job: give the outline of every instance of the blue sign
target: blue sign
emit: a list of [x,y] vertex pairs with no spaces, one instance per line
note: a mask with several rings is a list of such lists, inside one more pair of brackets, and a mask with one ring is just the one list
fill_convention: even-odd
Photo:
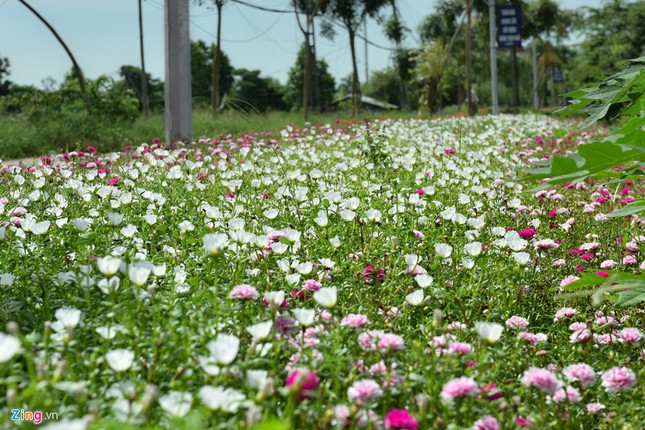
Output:
[[521,32],[521,10],[519,5],[506,5],[497,7],[497,35],[498,47],[502,48],[513,47],[522,47]]

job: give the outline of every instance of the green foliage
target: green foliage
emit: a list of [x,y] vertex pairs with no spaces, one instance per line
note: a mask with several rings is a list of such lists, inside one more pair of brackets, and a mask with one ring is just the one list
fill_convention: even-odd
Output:
[[[318,60],[312,74],[314,82],[310,107],[319,107],[324,108],[330,105],[334,98],[335,92],[335,80],[328,70],[328,64],[323,60]],[[289,72],[288,80],[286,86],[284,100],[292,109],[297,110],[302,109],[303,103],[303,92],[305,72],[305,47],[303,43],[300,49],[296,62]]]
[[[212,44],[209,46],[203,41],[199,40],[191,42],[191,57],[192,97],[197,104],[208,105],[211,99],[214,55],[217,46]],[[234,69],[227,54],[221,50],[221,55],[219,71],[220,81],[219,92],[220,100],[229,93],[234,81]]]
[[12,82],[5,78],[10,74],[10,64],[8,58],[0,57],[0,97],[8,94],[11,83]]
[[607,271],[608,277],[600,276],[596,274],[592,274],[584,273],[580,279],[564,287],[565,291],[578,290],[594,286],[599,286],[594,290],[589,290],[561,295],[561,299],[564,299],[583,296],[592,296],[595,304],[597,305],[607,298],[613,299],[617,305],[622,307],[633,306],[645,302],[645,277],[631,273]]
[[284,90],[278,81],[274,79],[261,77],[259,70],[236,69],[235,73],[236,79],[232,89],[232,98],[245,102],[239,106],[246,110],[245,105],[249,109],[264,112],[271,110],[286,110],[287,106],[283,99],[284,95]]
[[[141,82],[142,76],[140,67],[125,65],[120,68],[120,75],[122,78],[124,86],[135,94],[139,102],[139,109],[143,111],[141,89]],[[150,74],[146,73],[147,92],[149,103],[149,107],[154,110],[161,110],[164,106],[164,83],[158,79],[152,78]]]
[[605,118],[614,119],[620,116],[622,123],[609,136],[579,147],[578,153],[565,157],[557,157],[543,162],[540,167],[531,170],[529,179],[549,179],[536,189],[545,189],[555,185],[570,181],[580,181],[590,176],[606,176],[609,170],[619,166],[630,167],[645,160],[645,56],[631,61],[629,66],[592,87],[576,90],[564,95],[573,98],[572,104],[558,111],[564,115],[584,112],[588,116],[582,125],[582,129],[588,127]]
[[579,21],[578,30],[582,33],[583,37],[579,50],[575,72],[576,77],[583,83],[594,81],[598,76],[606,76],[628,63],[626,59],[639,57],[645,55],[645,33],[642,28],[645,21],[645,3],[640,1],[612,0],[603,3],[600,8],[582,8],[583,18]]

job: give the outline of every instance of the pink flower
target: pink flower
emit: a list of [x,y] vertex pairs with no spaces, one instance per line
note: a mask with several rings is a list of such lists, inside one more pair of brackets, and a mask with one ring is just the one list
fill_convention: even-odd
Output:
[[631,369],[624,367],[614,367],[601,374],[602,385],[605,389],[606,392],[616,392],[630,390],[636,383],[636,377],[634,373]]
[[535,387],[548,394],[552,394],[562,386],[562,382],[551,372],[549,370],[533,367],[524,372],[522,379],[523,384],[528,387]]
[[426,237],[425,236],[422,232],[417,230],[413,230],[413,232],[415,236],[415,238],[420,239],[418,240],[422,240]]
[[290,391],[297,394],[297,401],[301,401],[313,397],[320,384],[320,381],[316,374],[307,369],[301,369],[303,368],[292,371],[286,379],[286,386],[289,387]]
[[628,327],[623,329],[618,333],[619,337],[619,342],[626,343],[630,343],[636,345],[638,345],[643,337],[643,333],[637,328],[632,328]]
[[601,277],[608,278],[609,276],[609,274],[607,272],[603,271],[599,271],[595,273],[597,274],[596,275]]
[[592,336],[590,330],[586,328],[582,328],[573,332],[570,336],[570,343],[580,343],[585,342],[591,339]]
[[110,186],[117,186],[119,181],[119,177],[117,176],[115,176],[106,183]]
[[444,151],[444,154],[448,155],[451,154],[455,154],[455,150],[451,148],[449,148]]
[[628,255],[624,257],[622,262],[623,262],[624,265],[627,266],[631,265],[636,264],[637,260],[633,255]]
[[419,425],[417,421],[407,410],[403,409],[391,409],[386,415],[383,421],[383,425],[385,429],[417,430]]
[[572,318],[577,312],[577,310],[573,308],[563,307],[556,312],[555,316],[555,320],[557,321],[564,318]]
[[319,282],[311,279],[304,281],[303,288],[310,291],[318,291],[322,286],[323,285]]
[[551,239],[545,239],[535,242],[535,247],[542,250],[547,249],[552,249],[557,247],[558,245],[556,242]]
[[574,387],[568,386],[568,387],[557,389],[554,394],[552,398],[554,402],[559,403],[565,402],[576,403],[580,402],[582,398],[578,390]]
[[580,279],[579,277],[571,275],[570,275],[565,278],[559,283],[560,287],[563,287],[572,283]]
[[494,417],[490,416],[484,416],[478,420],[474,423],[472,429],[475,430],[499,430],[499,423]]
[[543,333],[536,333],[536,334],[528,332],[521,332],[518,334],[518,338],[528,342],[534,347],[539,343],[542,343],[547,341],[547,335]]
[[510,329],[520,330],[524,330],[527,326],[528,325],[528,321],[524,318],[520,316],[514,315],[505,321],[506,326]]
[[245,284],[241,284],[233,287],[229,294],[229,298],[244,300],[253,300],[258,298],[259,294],[257,290],[253,287],[249,285]]
[[355,328],[365,326],[368,322],[367,316],[360,314],[349,314],[341,320],[341,326],[346,326]]
[[566,366],[563,370],[564,375],[571,381],[578,381],[581,388],[586,388],[594,384],[596,380],[596,375],[592,367],[584,363],[583,363]]
[[404,341],[402,337],[398,335],[391,333],[383,333],[379,338],[377,345],[378,349],[382,352],[390,350],[399,350],[404,348]]
[[594,414],[604,409],[605,409],[605,405],[604,405],[600,403],[590,403],[586,405],[587,412],[590,414]]
[[364,379],[354,383],[350,388],[349,386],[347,393],[349,401],[361,404],[368,400],[380,398],[383,394],[383,392],[380,386],[376,381],[369,379]]
[[478,390],[479,395],[475,397],[480,398],[483,394],[487,400],[492,401],[496,400],[503,397],[503,392],[500,388],[499,390],[494,382],[490,384],[486,385],[479,389]]
[[459,377],[448,382],[443,386],[440,396],[445,403],[453,401],[455,397],[474,396],[477,390],[477,384],[473,378],[465,377]]
[[448,354],[453,354],[466,355],[472,352],[472,347],[470,344],[462,342],[450,342],[448,346]]

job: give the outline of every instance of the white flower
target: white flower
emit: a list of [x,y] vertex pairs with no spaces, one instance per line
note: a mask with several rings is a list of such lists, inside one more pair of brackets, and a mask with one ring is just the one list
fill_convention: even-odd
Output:
[[267,380],[268,376],[268,372],[265,370],[246,370],[246,382],[248,387],[253,388],[259,388],[263,386]]
[[498,341],[505,327],[497,323],[481,322],[475,322],[475,329],[481,338],[491,343],[494,343]]
[[280,212],[276,209],[271,208],[273,209],[268,209],[263,212],[263,215],[267,218],[271,220],[277,217],[279,213]]
[[220,410],[231,413],[236,413],[246,398],[244,394],[237,390],[231,388],[215,387],[207,385],[203,387],[199,390],[199,395],[205,405],[212,410]]
[[128,273],[130,280],[134,285],[138,286],[142,286],[146,283],[151,272],[149,268],[131,264],[128,269]]
[[516,251],[520,251],[527,246],[528,242],[520,237],[517,231],[512,230],[507,232],[504,237],[506,244],[511,250]]
[[310,273],[313,269],[313,264],[310,262],[304,262],[306,263],[301,263],[296,266],[296,269],[300,274],[305,275]]
[[43,222],[32,224],[31,229],[32,233],[36,234],[37,235],[43,234],[47,232],[50,226],[50,221],[41,221]]
[[118,213],[111,212],[107,214],[108,217],[108,221],[111,225],[116,226],[120,224],[123,221],[124,217],[123,215]]
[[4,274],[0,274],[0,286],[11,286],[15,280],[15,276],[11,274],[7,273],[2,273]]
[[17,337],[0,332],[0,363],[4,363],[11,359],[14,355],[18,353],[21,347],[21,342]]
[[415,254],[408,254],[406,255],[405,256],[405,261],[408,267],[413,267],[418,265],[421,261],[421,259]]
[[282,254],[287,251],[288,247],[289,246],[281,242],[273,242],[270,246],[273,252],[274,252],[278,254]]
[[475,257],[473,256],[478,256],[482,251],[482,244],[483,243],[475,241],[477,242],[472,242],[465,245],[464,248],[464,252],[469,255]]
[[220,333],[215,341],[211,341],[207,346],[214,361],[222,365],[228,365],[234,361],[239,351],[239,339],[237,336]]
[[96,259],[98,269],[103,275],[108,276],[112,276],[117,273],[122,262],[122,260],[118,258],[110,256],[105,257]]
[[194,224],[186,219],[179,224],[179,226],[181,233],[185,233],[187,231],[193,231],[195,228]]
[[124,371],[130,368],[133,362],[134,358],[134,352],[130,350],[126,349],[116,349],[111,351],[107,353],[105,357],[107,361],[109,366],[116,372]]
[[415,278],[414,278],[417,283],[421,288],[425,288],[433,284],[433,277],[427,274],[422,274],[415,276]]
[[352,221],[355,217],[356,213],[353,211],[348,209],[344,209],[340,211],[339,214],[343,220],[348,221]]
[[223,234],[208,234],[203,237],[204,250],[211,255],[220,255],[228,243],[228,239],[227,235]]
[[98,281],[97,285],[100,290],[105,294],[110,294],[118,289],[120,285],[120,279],[118,276],[114,276],[110,278],[104,278]]
[[322,210],[318,211],[318,215],[314,220],[319,226],[324,227],[328,225],[328,217],[326,211]]
[[273,322],[269,320],[269,321],[262,322],[257,324],[246,327],[246,329],[252,336],[254,340],[263,340],[268,337],[270,333],[273,326]]
[[475,261],[471,258],[467,257],[463,257],[462,260],[462,266],[466,269],[471,269],[474,267]]
[[106,326],[100,326],[102,327],[97,327],[95,330],[101,337],[107,340],[113,339],[116,335],[121,329],[121,327],[119,326],[108,327]]
[[447,258],[451,256],[453,249],[451,245],[441,243],[439,244],[435,244],[435,250],[438,255],[443,258]]
[[192,394],[187,392],[172,391],[167,394],[159,398],[159,404],[163,410],[172,415],[179,417],[183,417],[190,411],[192,400]]
[[411,305],[416,306],[417,306],[423,303],[425,297],[424,292],[423,290],[415,290],[414,292],[407,295],[405,299],[407,300],[405,301]]
[[69,330],[75,328],[79,324],[81,315],[81,311],[77,309],[69,307],[64,307],[59,309],[55,312],[55,316],[58,322],[62,323],[62,326]]
[[371,208],[366,211],[366,218],[370,221],[376,222],[380,222],[382,217],[382,216],[381,212],[373,208]]
[[82,231],[86,231],[89,227],[90,223],[87,220],[83,219],[78,219],[78,218],[72,220],[74,226],[77,230]]
[[329,239],[330,244],[335,248],[336,248],[340,247],[341,243],[340,239],[336,236],[333,238]]
[[296,319],[302,326],[307,327],[312,325],[314,321],[315,316],[315,312],[316,311],[302,308],[297,308],[292,311]]
[[136,226],[131,224],[129,224],[121,229],[120,231],[123,236],[127,238],[131,238],[132,237],[136,234],[138,230]]
[[515,252],[512,254],[516,263],[520,265],[525,265],[529,262],[530,258],[530,254],[526,252]]
[[337,287],[324,287],[314,292],[313,297],[316,302],[322,306],[329,308],[335,306],[337,299]]
[[264,294],[264,298],[270,310],[275,310],[280,309],[285,299],[285,295],[284,291],[271,291],[273,292],[268,292]]

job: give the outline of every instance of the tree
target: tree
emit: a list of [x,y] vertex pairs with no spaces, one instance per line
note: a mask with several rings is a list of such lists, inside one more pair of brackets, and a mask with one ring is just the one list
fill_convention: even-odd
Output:
[[12,82],[5,78],[10,74],[10,63],[7,57],[0,57],[0,97],[8,94]]
[[[195,100],[202,101],[212,100],[212,71],[214,58],[213,53],[218,49],[213,45],[208,46],[204,41],[199,40],[191,42],[191,66],[192,88],[192,95]],[[230,63],[229,57],[222,51],[221,53],[219,67],[219,81],[218,100],[228,93],[234,81],[234,70]]]
[[358,112],[360,97],[360,86],[356,58],[355,37],[359,26],[367,16],[375,17],[380,9],[387,4],[391,0],[329,0],[327,12],[334,18],[339,20],[348,32],[352,61],[353,72],[352,79],[352,101],[354,112]]
[[[285,92],[285,102],[293,109],[303,105],[304,98],[304,93],[307,87],[303,84],[306,78],[306,70],[305,66],[306,56],[306,45],[303,44],[299,52],[294,66],[290,69]],[[323,107],[328,106],[333,101],[335,90],[335,81],[333,76],[329,73],[327,63],[323,60],[317,60],[315,69],[317,70],[318,84],[317,88],[320,94],[320,99],[319,104]],[[315,106],[314,99],[310,97],[309,102],[309,109]]]
[[260,70],[236,69],[235,74],[236,78],[232,88],[232,96],[237,102],[238,107],[247,111],[254,111],[265,112],[269,110],[286,110],[287,106],[283,99],[284,97],[284,90],[278,81],[274,79],[260,77]]
[[122,79],[123,84],[125,88],[130,90],[136,95],[139,102],[139,109],[144,112],[144,102],[142,90],[144,80],[149,108],[158,109],[163,109],[164,105],[164,83],[157,79],[151,78],[150,74],[146,73],[145,79],[141,69],[135,66],[125,65],[120,68],[119,73]]
[[87,113],[92,114],[92,106],[87,91],[83,74],[81,69],[71,51],[62,38],[49,22],[36,10],[23,0],[19,0],[22,4],[30,10],[52,33],[65,50],[73,64],[73,72],[79,82],[80,88]]
[[399,18],[395,0],[390,0],[392,8],[392,15],[388,20],[384,22],[384,30],[387,38],[395,43],[396,49],[393,54],[393,58],[396,69],[398,73],[398,79],[401,95],[400,103],[395,103],[406,110],[410,110],[409,91],[408,84],[410,77],[410,72],[411,66],[409,53],[402,48],[402,42],[407,31],[409,31],[403,24]]
[[[315,43],[314,18],[319,14],[324,12],[327,2],[323,0],[292,0],[298,26],[305,38],[305,47],[303,51],[304,67],[304,73],[302,81],[302,102],[304,119],[307,119],[310,107],[319,107],[320,99],[316,100],[317,103],[312,103],[312,90],[314,87],[319,88],[317,64],[315,56]],[[301,24],[299,13],[305,14],[305,26]]]
[[645,55],[645,4],[641,2],[629,2],[625,0],[613,0],[604,3],[600,8],[583,8],[579,29],[585,37],[579,48],[575,75],[581,79],[580,83],[589,83],[599,76],[606,76],[627,63],[627,60]]
[[[220,88],[223,82],[223,77],[221,74],[222,69],[221,66],[222,59],[221,40],[222,18],[222,12],[225,0],[212,0],[217,10],[217,20],[216,41],[212,53],[213,59],[211,67],[211,75],[212,79],[210,89],[211,87],[211,110],[214,117],[217,113],[220,102],[220,97],[223,93]],[[197,4],[202,5],[208,0],[197,0]]]
[[142,4],[142,0],[138,0],[138,6],[139,36],[140,48],[141,74],[141,82],[140,86],[141,90],[140,102],[142,107],[143,112],[147,115],[149,112],[149,102],[147,86],[147,75],[145,67],[144,42],[143,31],[143,23]]

